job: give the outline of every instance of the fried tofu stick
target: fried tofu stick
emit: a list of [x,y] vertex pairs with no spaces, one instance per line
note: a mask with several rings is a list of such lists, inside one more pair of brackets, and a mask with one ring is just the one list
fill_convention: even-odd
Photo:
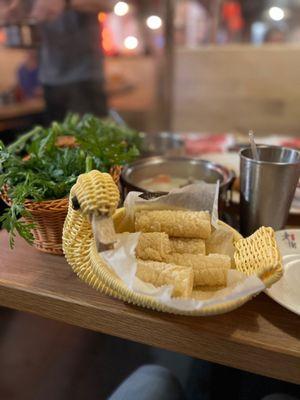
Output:
[[171,252],[171,248],[169,238],[167,234],[162,232],[153,232],[149,233],[142,233],[139,238],[138,244],[136,248],[136,256],[144,260],[164,261],[165,257]]
[[153,261],[138,260],[137,265],[137,271],[136,276],[145,282],[150,283],[157,287],[165,285],[173,285],[173,289],[172,296],[177,297],[187,297],[191,296],[193,288],[193,278],[194,276],[192,268],[185,267]]
[[205,255],[206,251],[205,241],[203,239],[195,238],[174,238],[174,237],[169,239],[170,241],[171,252],[173,253],[177,253],[184,254],[182,253],[197,254],[201,254]]
[[213,286],[226,285],[227,271],[231,266],[231,260],[229,256],[220,254],[211,254],[207,256],[204,255],[171,253],[166,258],[166,262],[193,268],[194,274],[194,286]]
[[211,231],[211,224],[207,212],[199,212],[180,210],[142,210],[135,213],[135,227],[136,231],[147,232],[164,232],[173,237],[198,238],[206,239],[210,237]]
[[204,269],[200,268],[195,268],[193,269],[195,278],[194,281],[194,285],[195,287],[200,286],[210,286],[214,287],[221,286],[226,286],[227,282],[227,273],[228,269],[223,267],[211,267],[213,268],[208,268]]

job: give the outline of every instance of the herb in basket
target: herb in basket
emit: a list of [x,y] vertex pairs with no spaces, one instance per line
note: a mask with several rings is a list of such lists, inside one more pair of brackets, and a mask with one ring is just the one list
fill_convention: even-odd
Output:
[[[72,113],[61,123],[54,122],[49,128],[37,127],[32,131],[23,135],[15,142],[6,148],[0,141],[0,188],[7,187],[7,193],[12,202],[11,207],[7,209],[0,218],[0,225],[9,232],[10,246],[14,247],[14,240],[17,233],[30,243],[34,242],[31,230],[34,224],[23,221],[20,217],[31,217],[25,206],[25,200],[40,201],[59,199],[66,197],[79,174],[95,169],[108,173],[112,166],[123,165],[134,160],[139,154],[139,137],[138,133],[128,128],[121,127],[88,114],[82,117]],[[68,147],[59,147],[57,143],[60,136],[71,136],[75,145]]]

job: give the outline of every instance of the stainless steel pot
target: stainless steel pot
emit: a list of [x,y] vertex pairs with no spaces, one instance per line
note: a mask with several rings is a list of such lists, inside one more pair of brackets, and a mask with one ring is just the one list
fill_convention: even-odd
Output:
[[157,175],[164,174],[179,178],[187,179],[192,178],[196,180],[202,180],[208,183],[216,183],[219,179],[220,185],[219,208],[223,209],[229,197],[229,193],[231,189],[235,176],[234,172],[220,165],[205,160],[182,157],[166,157],[161,156],[141,159],[133,163],[126,166],[123,170],[121,176],[124,198],[128,192],[133,190],[143,192],[147,198],[155,197],[167,193],[163,192],[151,192],[139,186],[140,182],[145,179],[153,177]]

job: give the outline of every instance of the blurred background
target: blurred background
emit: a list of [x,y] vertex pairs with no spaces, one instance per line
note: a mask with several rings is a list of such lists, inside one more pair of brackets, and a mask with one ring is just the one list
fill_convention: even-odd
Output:
[[[101,10],[75,10],[69,5],[76,0],[0,0],[0,139],[5,143],[12,142],[19,133],[27,131],[38,123],[46,126],[53,120],[61,120],[68,111],[89,112],[102,116],[109,114],[118,122],[149,134],[162,133],[180,133],[179,147],[184,137],[186,154],[194,156],[235,149],[236,144],[246,141],[249,129],[255,130],[256,139],[271,144],[290,145],[300,149],[300,0],[148,0],[108,1],[110,6]],[[191,387],[190,374],[197,376],[213,369],[212,365],[184,356],[125,341],[56,322],[0,308],[0,398],[5,400],[90,399],[103,399],[133,370],[144,363],[158,363],[169,368],[179,377],[183,385]],[[267,391],[288,391],[282,382],[274,387],[274,383],[249,374],[245,377],[240,371],[220,367],[213,375],[226,383],[207,388],[214,392],[211,399],[224,398],[224,388],[235,388],[234,399],[253,400],[253,386]],[[239,174],[239,159],[236,153],[235,158],[209,159],[228,166]],[[152,150],[164,152],[163,146],[155,143]],[[53,7],[63,4],[62,15]],[[48,19],[47,11],[55,13],[55,18]],[[295,213],[300,215],[300,199]]]
[[[132,1],[113,2],[113,7],[96,15],[99,32],[95,45],[102,51],[104,85],[109,109],[116,110],[129,125],[146,132],[170,131],[175,132],[202,132],[217,133],[230,132],[239,133],[253,128],[259,136],[277,133],[296,136],[300,131],[300,122],[298,108],[300,104],[300,77],[298,70],[300,63],[300,3],[296,0],[172,0]],[[43,29],[30,15],[34,1],[23,2],[23,9],[8,20],[0,15],[0,137],[5,142],[17,132],[28,129],[31,125],[47,121],[43,86],[39,79],[40,55],[43,44]],[[65,29],[65,36],[72,35],[72,30]],[[78,32],[78,41],[88,40],[84,34],[81,39]],[[2,5],[10,2],[1,0]]]

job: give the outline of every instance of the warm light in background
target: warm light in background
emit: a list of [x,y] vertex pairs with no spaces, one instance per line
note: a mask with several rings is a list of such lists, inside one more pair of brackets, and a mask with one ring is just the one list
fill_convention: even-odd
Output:
[[111,55],[115,54],[115,47],[112,35],[111,29],[109,28],[108,21],[108,14],[101,11],[98,15],[98,21],[102,24],[101,37],[101,45],[106,55]]
[[107,18],[107,14],[103,12],[100,12],[98,15],[98,20],[100,23],[104,23],[105,22]]
[[4,29],[0,29],[0,44],[4,44],[6,41],[6,35]]
[[114,13],[119,16],[123,16],[127,14],[129,10],[129,6],[126,2],[120,1],[121,2],[117,2],[114,7]]
[[126,49],[131,50],[137,48],[138,44],[138,39],[134,36],[127,36],[124,41],[124,45]]
[[162,21],[160,17],[155,15],[152,15],[147,18],[146,23],[149,28],[153,30],[155,30],[159,29],[162,25]]
[[271,19],[275,21],[279,21],[283,19],[285,15],[284,10],[282,8],[273,6],[269,10],[269,15]]
[[105,54],[110,55],[114,54],[114,48],[110,30],[106,27],[104,27],[102,31],[102,46],[105,53]]

